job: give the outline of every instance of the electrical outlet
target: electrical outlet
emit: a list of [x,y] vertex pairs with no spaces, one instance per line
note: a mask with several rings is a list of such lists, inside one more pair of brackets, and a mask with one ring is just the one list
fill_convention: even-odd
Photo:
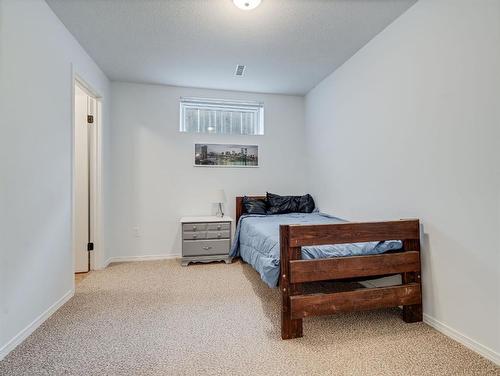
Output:
[[140,232],[139,227],[134,227],[133,230],[134,236],[137,238],[141,237],[140,236]]

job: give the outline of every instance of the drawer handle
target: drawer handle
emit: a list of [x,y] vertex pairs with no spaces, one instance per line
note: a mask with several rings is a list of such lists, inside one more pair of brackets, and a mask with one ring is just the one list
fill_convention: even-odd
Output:
[[220,230],[221,229],[221,225],[218,225],[217,228],[217,230]]
[[192,227],[194,232],[195,230],[196,232],[196,228],[198,227],[194,226]]
[[196,239],[197,237],[196,233],[194,236],[193,234],[193,239]]
[[213,248],[210,246],[203,246],[202,248],[205,250],[209,250]]
[[218,233],[217,236],[218,237],[220,238],[221,237],[221,233]]

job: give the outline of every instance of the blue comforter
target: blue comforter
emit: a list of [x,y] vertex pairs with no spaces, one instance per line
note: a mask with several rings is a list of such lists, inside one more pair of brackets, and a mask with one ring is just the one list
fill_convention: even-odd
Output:
[[[315,212],[310,214],[302,213],[295,213],[276,215],[245,215],[240,218],[231,251],[231,257],[239,256],[246,262],[253,266],[260,275],[263,281],[271,287],[277,287],[279,278],[280,264],[279,224],[326,224],[343,223],[347,221],[321,213]],[[326,258],[361,255],[378,254],[402,248],[402,242],[397,240],[390,241],[327,245],[302,247],[302,259],[309,259]]]

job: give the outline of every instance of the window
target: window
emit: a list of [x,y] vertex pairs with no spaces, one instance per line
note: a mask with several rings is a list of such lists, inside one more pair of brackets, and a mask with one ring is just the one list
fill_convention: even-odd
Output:
[[181,98],[180,105],[180,132],[208,133],[232,135],[264,135],[264,109],[262,103],[256,102],[233,101],[195,98]]

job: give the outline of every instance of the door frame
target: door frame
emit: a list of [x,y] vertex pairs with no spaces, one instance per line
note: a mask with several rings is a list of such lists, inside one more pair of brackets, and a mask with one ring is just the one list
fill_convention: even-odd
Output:
[[[75,207],[76,201],[75,196],[76,174],[75,164],[76,160],[75,155],[75,88],[77,84],[90,96],[96,99],[96,113],[94,119],[94,123],[96,128],[95,135],[95,165],[94,180],[91,188],[93,193],[92,198],[90,203],[93,210],[91,210],[93,227],[93,236],[94,248],[90,255],[90,271],[104,268],[102,234],[103,203],[102,174],[102,118],[103,98],[101,94],[96,90],[79,74],[75,70],[72,65],[71,90],[71,176],[72,174],[71,189],[71,252],[72,256],[71,275],[74,275],[75,249],[76,245],[75,232],[76,215]],[[73,278],[72,277],[74,287],[74,276]]]

